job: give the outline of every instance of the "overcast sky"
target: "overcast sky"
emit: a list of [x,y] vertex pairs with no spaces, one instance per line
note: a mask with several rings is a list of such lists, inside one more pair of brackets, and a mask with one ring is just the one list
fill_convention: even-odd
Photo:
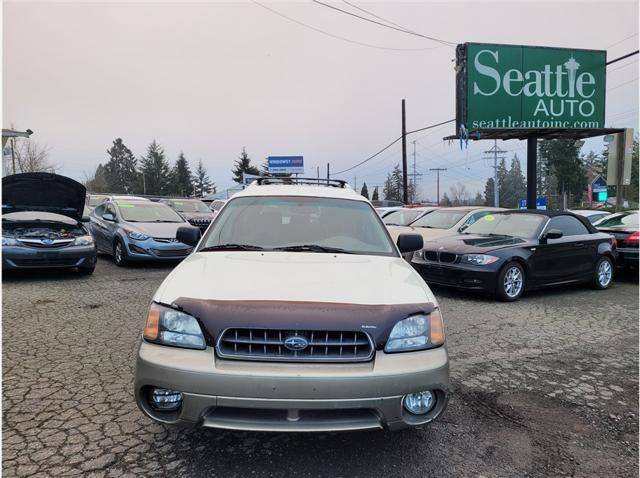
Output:
[[[219,188],[231,186],[231,168],[243,146],[258,165],[269,155],[304,155],[307,174],[315,177],[317,165],[324,176],[329,161],[333,172],[343,170],[373,154],[401,134],[400,107],[402,97],[407,101],[407,129],[411,130],[454,118],[454,48],[364,22],[308,1],[263,3],[268,7],[299,22],[346,39],[379,47],[364,46],[329,36],[296,23],[252,2],[224,3],[66,3],[4,2],[3,29],[3,124],[34,131],[33,139],[51,148],[51,161],[61,166],[60,173],[81,180],[107,158],[106,151],[115,137],[121,137],[137,157],[143,155],[147,144],[155,139],[164,147],[171,164],[182,150],[193,167],[201,158]],[[367,3],[354,0],[353,4],[419,33],[458,43],[469,41],[600,49],[607,49],[609,60],[638,48],[638,2],[463,2]],[[482,154],[493,142],[481,141],[462,151],[457,143],[447,144],[441,138],[454,132],[453,123],[427,132],[410,135],[409,141],[415,140],[423,197],[435,198],[435,174],[427,171],[435,166],[450,168],[441,176],[441,192],[461,181],[474,193],[481,190],[492,171]],[[638,56],[608,68],[606,126],[638,127]],[[347,180],[381,186],[388,171],[402,159],[399,142],[382,155],[343,176]],[[526,142],[508,141],[500,147],[525,159]],[[586,148],[602,151],[601,138],[588,141]],[[360,13],[342,1],[333,5]],[[409,143],[409,158],[412,165],[413,145]]]

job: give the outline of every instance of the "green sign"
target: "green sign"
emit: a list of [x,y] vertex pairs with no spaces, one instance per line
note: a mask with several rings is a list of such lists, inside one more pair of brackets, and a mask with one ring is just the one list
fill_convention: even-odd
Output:
[[606,51],[469,43],[457,46],[457,123],[470,131],[488,129],[582,129],[603,127],[605,114]]

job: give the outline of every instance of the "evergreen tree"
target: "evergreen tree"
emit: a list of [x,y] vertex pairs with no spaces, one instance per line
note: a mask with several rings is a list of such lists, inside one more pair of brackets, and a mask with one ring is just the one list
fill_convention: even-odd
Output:
[[526,181],[521,169],[520,162],[516,154],[514,155],[509,169],[503,179],[500,191],[500,204],[502,207],[513,208],[517,208],[519,199],[526,198]]
[[473,201],[473,205],[476,206],[481,206],[484,204],[484,200],[482,194],[479,192],[478,191]]
[[446,192],[442,194],[444,195],[440,201],[440,205],[446,207],[450,207],[452,206],[452,202],[451,200],[448,196]]
[[[626,197],[630,202],[637,203],[640,201],[639,174],[639,161],[639,145],[638,136],[636,136],[633,143],[632,157],[631,176],[631,184],[627,187],[627,191]],[[635,206],[630,204],[633,208]]]
[[379,199],[378,186],[376,186],[372,195],[371,200],[374,201],[378,201]]
[[385,183],[383,187],[383,193],[386,200],[402,201],[403,197],[402,184],[402,174],[400,170],[399,165],[396,165],[392,172],[388,173]]
[[508,175],[508,171],[506,167],[506,163],[503,157],[498,165],[497,174],[499,201],[498,206],[502,206],[504,200],[503,196],[505,193],[505,181]]
[[105,177],[105,167],[99,163],[92,178],[89,179],[85,182],[85,186],[88,192],[93,193],[101,193],[110,192],[108,183]]
[[193,183],[192,174],[187,160],[182,152],[181,152],[171,172],[171,193],[183,196],[188,196],[193,194]]
[[154,140],[148,147],[146,155],[141,160],[141,172],[143,176],[143,193],[151,195],[166,195],[170,193],[171,187],[171,176],[169,162],[166,160],[163,148]]
[[136,159],[130,149],[125,146],[121,138],[116,138],[113,142],[112,147],[107,150],[109,156],[109,160],[104,166],[104,178],[107,183],[109,192],[118,193],[130,193],[134,191],[137,182]]
[[216,187],[214,183],[209,179],[206,169],[200,159],[194,175],[192,179],[193,183],[195,186],[195,197],[203,197],[207,194],[216,192]]
[[494,177],[489,177],[486,182],[484,192],[484,206],[494,206]]
[[259,176],[260,174],[260,170],[254,166],[251,165],[251,161],[244,147],[241,154],[236,162],[234,163],[235,167],[232,171],[234,176],[233,180],[241,185],[243,182],[243,173]]
[[360,194],[364,197],[368,199],[369,199],[368,189],[365,181],[362,188]]
[[[571,139],[555,139],[539,141],[539,159],[542,163],[546,176],[552,176],[555,180],[555,184],[551,184],[551,181],[547,181],[548,194],[554,193],[556,208],[562,204],[562,196],[565,192],[569,198],[567,204],[579,203],[582,199],[587,186],[587,178],[585,168],[580,157],[580,149],[585,142]],[[552,186],[555,191],[550,191]],[[570,199],[573,195],[575,200]]]

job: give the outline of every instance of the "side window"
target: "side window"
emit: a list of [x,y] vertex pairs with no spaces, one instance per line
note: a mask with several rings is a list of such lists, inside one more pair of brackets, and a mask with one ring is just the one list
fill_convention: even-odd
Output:
[[559,216],[552,218],[548,225],[547,230],[554,229],[562,231],[564,236],[582,235],[590,233],[589,232],[586,227],[577,219],[573,217],[569,216]]
[[97,206],[94,210],[94,214],[99,218],[102,218],[102,216],[105,211],[105,204]]
[[117,217],[116,213],[115,208],[113,205],[109,204],[106,208],[106,212],[107,212],[113,215],[115,219],[116,216]]

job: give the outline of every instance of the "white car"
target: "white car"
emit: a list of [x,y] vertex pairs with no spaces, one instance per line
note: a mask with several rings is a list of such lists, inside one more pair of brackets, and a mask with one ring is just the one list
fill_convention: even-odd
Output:
[[436,298],[418,273],[400,255],[422,248],[422,238],[417,234],[401,235],[395,244],[369,201],[338,180],[327,184],[283,184],[271,178],[258,181],[232,197],[202,237],[198,228],[180,227],[177,240],[195,247],[194,252],[169,274],[153,297],[138,354],[134,388],[137,404],[148,417],[166,424],[258,431],[325,431],[405,428],[423,425],[440,416],[448,401],[449,375],[442,317]]
[[587,218],[591,224],[593,224],[602,219],[610,215],[611,213],[606,211],[596,210],[570,210],[569,212],[582,216]]
[[213,200],[209,206],[214,215],[213,218],[215,218],[218,214],[224,205],[226,204],[227,200]]

